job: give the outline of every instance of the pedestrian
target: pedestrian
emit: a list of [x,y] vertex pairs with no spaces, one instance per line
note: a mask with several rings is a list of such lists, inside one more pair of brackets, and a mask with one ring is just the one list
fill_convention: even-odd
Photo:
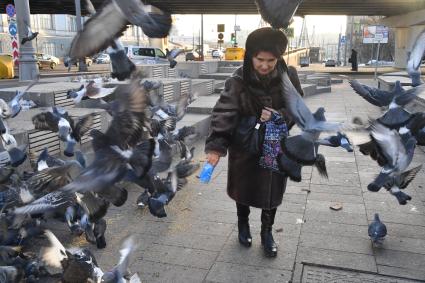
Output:
[[[276,158],[277,153],[280,149],[280,139],[293,124],[290,115],[286,112],[282,92],[281,77],[282,73],[289,71],[282,56],[286,49],[288,40],[282,31],[266,27],[258,29],[252,32],[247,39],[243,66],[239,68],[226,80],[224,89],[212,112],[212,118],[209,137],[207,137],[205,149],[207,161],[213,165],[217,164],[220,158],[225,156],[228,151],[228,170],[227,193],[236,203],[238,222],[238,239],[243,246],[250,247],[252,243],[252,238],[249,226],[250,207],[261,208],[261,240],[266,256],[273,257],[277,255],[277,246],[273,238],[272,231],[277,208],[281,204],[286,185],[287,177],[282,173],[278,172]],[[256,116],[258,120],[266,125],[265,137],[263,148],[264,152],[260,155],[251,154],[235,145],[233,136],[243,117],[251,117]],[[295,70],[290,76],[292,83],[302,90]]]
[[351,63],[352,67],[351,71],[358,71],[357,53],[357,51],[353,49],[352,48],[351,58],[350,56],[349,62]]

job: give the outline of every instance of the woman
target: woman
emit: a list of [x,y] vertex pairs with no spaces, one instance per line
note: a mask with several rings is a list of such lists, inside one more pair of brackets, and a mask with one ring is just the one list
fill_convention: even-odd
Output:
[[[287,125],[291,126],[290,118],[286,112],[283,97],[281,91],[281,74],[288,70],[282,57],[287,46],[287,38],[281,31],[270,28],[261,28],[251,33],[248,37],[246,43],[246,49],[243,66],[237,70],[225,83],[225,88],[213,110],[210,130],[210,134],[207,139],[205,149],[207,161],[213,165],[217,164],[220,158],[229,152],[227,193],[236,202],[239,234],[239,240],[242,245],[249,247],[252,242],[248,220],[250,206],[262,209],[261,218],[261,240],[266,256],[273,257],[277,255],[277,247],[272,236],[272,226],[274,222],[277,207],[281,204],[286,185],[286,177],[282,174],[273,170],[263,168],[260,164],[260,157],[246,152],[234,145],[232,136],[242,117],[247,116],[257,116],[261,122],[267,123],[275,116],[283,117]],[[302,92],[296,72],[289,72],[292,83]]]

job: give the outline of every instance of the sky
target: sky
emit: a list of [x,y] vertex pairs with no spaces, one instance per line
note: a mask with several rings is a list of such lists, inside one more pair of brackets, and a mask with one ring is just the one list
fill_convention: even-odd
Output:
[[[310,37],[315,30],[316,40],[320,40],[319,38],[321,35],[332,38],[333,37],[337,38],[338,34],[341,32],[344,34],[346,27],[346,16],[306,16],[307,29]],[[215,40],[217,37],[217,24],[225,24],[225,39],[229,38],[235,24],[235,15],[204,15],[204,38],[207,40]],[[198,35],[201,25],[201,15],[176,15],[175,24],[179,35],[192,36],[193,34]],[[243,31],[251,31],[260,27],[260,15],[236,15],[236,24],[240,26]],[[299,36],[302,26],[302,18],[295,16],[293,25],[295,33],[295,36]]]

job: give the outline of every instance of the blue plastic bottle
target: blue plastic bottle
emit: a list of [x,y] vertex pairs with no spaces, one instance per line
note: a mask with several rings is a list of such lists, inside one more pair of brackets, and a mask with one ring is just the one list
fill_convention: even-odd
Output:
[[215,167],[207,161],[206,161],[204,165],[200,174],[200,182],[205,184],[210,182],[211,178],[213,172]]

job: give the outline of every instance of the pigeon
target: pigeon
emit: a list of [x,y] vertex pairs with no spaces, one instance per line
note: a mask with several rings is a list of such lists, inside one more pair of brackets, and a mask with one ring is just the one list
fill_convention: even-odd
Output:
[[148,37],[155,38],[162,38],[167,36],[171,28],[172,22],[171,14],[165,13],[148,13],[145,11],[146,7],[141,1],[135,0],[108,0],[95,14],[88,19],[84,26],[83,30],[79,31],[72,41],[69,53],[69,57],[73,59],[79,58],[83,58],[87,56],[92,56],[109,47],[113,42],[117,38],[127,29],[127,25],[133,24],[141,27],[143,31]]
[[400,190],[401,189],[405,189],[415,177],[422,167],[422,165],[416,167],[402,173],[388,180],[384,185],[385,188],[394,196],[395,196],[401,206],[407,204],[407,201],[412,200],[411,196],[407,194]]
[[302,166],[298,163],[290,158],[283,152],[279,154],[278,154],[277,158],[279,171],[282,172],[292,180],[292,181],[297,182],[301,182],[302,178],[301,172],[302,170]]
[[396,82],[393,88],[390,92],[360,84],[355,80],[351,80],[350,83],[355,92],[372,104],[379,107],[389,106],[389,109],[379,118],[377,120],[384,125],[392,129],[400,127],[406,124],[412,115],[402,107],[414,100],[417,94],[423,91],[423,87],[418,87],[405,91],[399,81]]
[[2,99],[0,99],[0,105],[1,109],[0,118],[6,119],[9,118],[13,118],[17,116],[20,112],[22,108],[21,102],[24,94],[31,88],[36,84],[38,83],[38,80],[34,80],[22,91],[16,91],[14,98],[7,103]]
[[21,43],[22,45],[26,43],[27,42],[31,41],[37,37],[39,33],[37,32],[32,32],[30,27],[28,23],[24,20],[24,23],[27,29],[27,33],[25,37],[22,38]]
[[344,148],[347,152],[353,152],[352,144],[351,143],[347,136],[343,133],[337,131],[337,135],[327,137],[324,139],[317,140],[320,145],[322,145],[334,147],[340,147]]
[[368,234],[371,239],[373,244],[381,244],[387,234],[387,229],[385,224],[381,222],[381,221],[377,212],[376,214],[375,212],[374,219],[368,227]]
[[293,17],[299,6],[303,0],[255,0],[255,2],[263,20],[270,24],[273,28],[278,29],[286,29],[290,25],[292,17]]
[[136,248],[137,248],[136,241],[134,236],[130,236],[125,238],[122,244],[119,252],[120,254],[120,258],[118,264],[110,271],[104,273],[101,278],[101,282],[108,283],[114,283],[123,282],[121,283],[128,282],[124,278],[127,274],[131,256],[133,255]]
[[168,60],[170,63],[170,68],[174,68],[177,65],[177,61],[174,59],[177,57],[181,54],[182,54],[186,51],[183,49],[173,49],[170,51],[167,47],[166,50],[166,56]]
[[[405,134],[401,135],[395,130],[391,130],[378,123],[372,125],[373,128],[372,135],[378,144],[387,163],[383,167],[381,171],[374,181],[368,185],[368,190],[375,192],[379,191],[385,185],[397,183],[397,181],[393,178],[400,178],[402,173],[405,171],[410,164],[412,160],[416,144],[416,140],[409,132]],[[389,192],[398,197],[393,193],[398,193],[395,189]],[[399,204],[405,204],[406,200],[402,200]]]
[[67,144],[64,150],[64,154],[69,157],[74,156],[74,148],[77,142],[80,142],[83,135],[89,131],[93,124],[94,114],[92,114],[80,119],[75,125],[73,120],[66,111],[62,109],[57,107],[53,107],[51,112],[43,112],[33,116],[32,121],[36,129],[42,130],[46,130],[54,132],[58,132],[59,138]]
[[160,88],[163,84],[162,81],[144,80],[142,84],[146,91],[156,90]]
[[79,89],[78,91],[69,90],[67,93],[67,98],[69,99],[73,99],[74,103],[77,104],[81,102],[84,98],[96,99],[103,98],[109,95],[114,92],[115,88],[106,88],[97,86],[95,82],[94,81],[90,81],[86,86],[82,85]]
[[[20,145],[18,146],[17,142],[13,135],[10,134],[10,131],[8,127],[3,123],[1,118],[0,117],[0,122],[5,131],[3,134],[0,134],[0,137],[3,147],[7,152],[9,156],[7,163],[8,164],[9,164],[13,167],[17,167],[23,163],[24,163],[27,157],[26,150],[27,146],[26,144]],[[1,124],[0,127],[1,129]]]
[[119,40],[115,39],[111,46],[112,47],[108,47],[107,52],[110,56],[112,68],[111,77],[119,80],[120,81],[130,78],[131,74],[136,70],[135,64],[129,59],[123,46]]
[[419,35],[416,39],[409,56],[406,69],[412,81],[412,86],[414,87],[418,86],[422,84],[421,77],[421,72],[420,68],[425,51],[425,28]]

